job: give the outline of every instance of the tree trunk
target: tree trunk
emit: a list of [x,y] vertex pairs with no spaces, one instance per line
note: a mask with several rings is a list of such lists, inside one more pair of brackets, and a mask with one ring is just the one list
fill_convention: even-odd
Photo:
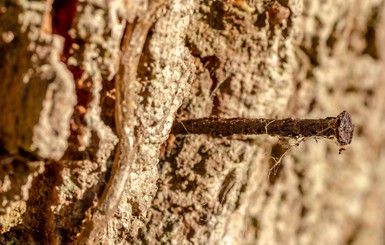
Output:
[[[1,0],[0,53],[2,57],[0,63],[0,107],[4,111],[0,121],[0,243],[25,244],[325,244],[383,244],[385,237],[385,127],[383,123],[385,112],[385,51],[381,47],[385,40],[385,0],[356,1],[264,0],[156,0],[128,1],[66,0],[27,1]],[[321,118],[338,115],[343,109],[351,113],[355,127],[353,142],[341,155],[335,140],[314,137],[293,139],[264,136],[244,136],[215,137],[208,135],[169,135],[174,120],[209,117],[224,118]]]

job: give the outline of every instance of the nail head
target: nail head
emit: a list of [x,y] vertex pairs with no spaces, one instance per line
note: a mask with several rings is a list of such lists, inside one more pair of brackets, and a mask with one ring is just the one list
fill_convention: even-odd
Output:
[[337,140],[341,145],[342,146],[350,144],[352,140],[354,129],[354,125],[352,124],[352,120],[350,115],[348,112],[344,111],[338,115],[337,118],[337,125],[338,123],[337,132]]

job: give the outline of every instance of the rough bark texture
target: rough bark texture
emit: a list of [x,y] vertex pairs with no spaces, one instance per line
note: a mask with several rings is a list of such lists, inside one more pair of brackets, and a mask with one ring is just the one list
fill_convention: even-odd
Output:
[[[12,1],[0,0],[0,59],[0,106],[4,112],[0,120],[1,163],[0,180],[0,243],[66,244],[70,243],[111,244],[383,244],[385,237],[385,117],[385,51],[381,48],[385,40],[385,0],[358,1],[261,0],[167,0],[163,1],[127,0]],[[174,120],[208,117],[319,118],[336,115],[343,110],[350,112],[355,126],[354,142],[340,155],[336,143],[324,139],[292,141],[265,136],[238,136],[221,138],[204,135],[169,135]]]

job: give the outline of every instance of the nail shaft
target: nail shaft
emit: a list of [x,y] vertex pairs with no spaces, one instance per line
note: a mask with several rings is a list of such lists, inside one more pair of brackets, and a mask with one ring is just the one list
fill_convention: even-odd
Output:
[[289,137],[311,137],[315,136],[324,137],[335,137],[341,146],[350,144],[352,139],[354,127],[349,113],[344,111],[336,117],[329,117],[322,119],[294,119],[290,118],[277,120],[278,119],[258,119],[236,118],[225,119],[221,118],[208,118],[185,120],[180,121],[176,120],[173,125],[171,130],[171,134],[204,134],[214,136],[229,136],[235,134],[253,135],[256,134],[266,134],[274,136]]

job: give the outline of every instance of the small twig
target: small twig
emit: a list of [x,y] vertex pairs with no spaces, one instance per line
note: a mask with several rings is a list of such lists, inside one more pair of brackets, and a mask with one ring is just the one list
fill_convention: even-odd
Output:
[[167,0],[155,0],[150,2],[146,13],[132,23],[128,22],[125,31],[122,42],[122,50],[121,63],[115,80],[116,98],[115,119],[116,117],[116,130],[119,137],[119,141],[111,171],[111,176],[96,207],[92,210],[89,218],[85,220],[81,231],[78,237],[77,244],[94,244],[98,243],[100,234],[104,229],[108,221],[114,214],[120,202],[124,190],[129,183],[130,172],[131,166],[135,158],[136,151],[136,147],[134,131],[134,118],[136,91],[135,90],[135,83],[137,79],[137,69],[142,51],[149,31],[155,20],[155,14],[158,9],[167,3]]
[[229,172],[225,178],[222,184],[222,186],[218,195],[218,199],[221,205],[223,206],[226,201],[228,195],[230,191],[234,186],[236,181],[236,172],[235,168]]
[[290,118],[277,120],[278,119],[257,119],[235,118],[228,119],[218,118],[207,118],[175,121],[171,130],[171,134],[205,134],[213,136],[228,136],[236,134],[252,135],[257,134],[266,134],[274,136],[297,138],[306,137],[319,137],[336,138],[340,146],[340,152],[343,148],[342,147],[351,143],[353,135],[354,127],[349,113],[344,111],[336,117],[330,117],[323,119],[294,119]]

